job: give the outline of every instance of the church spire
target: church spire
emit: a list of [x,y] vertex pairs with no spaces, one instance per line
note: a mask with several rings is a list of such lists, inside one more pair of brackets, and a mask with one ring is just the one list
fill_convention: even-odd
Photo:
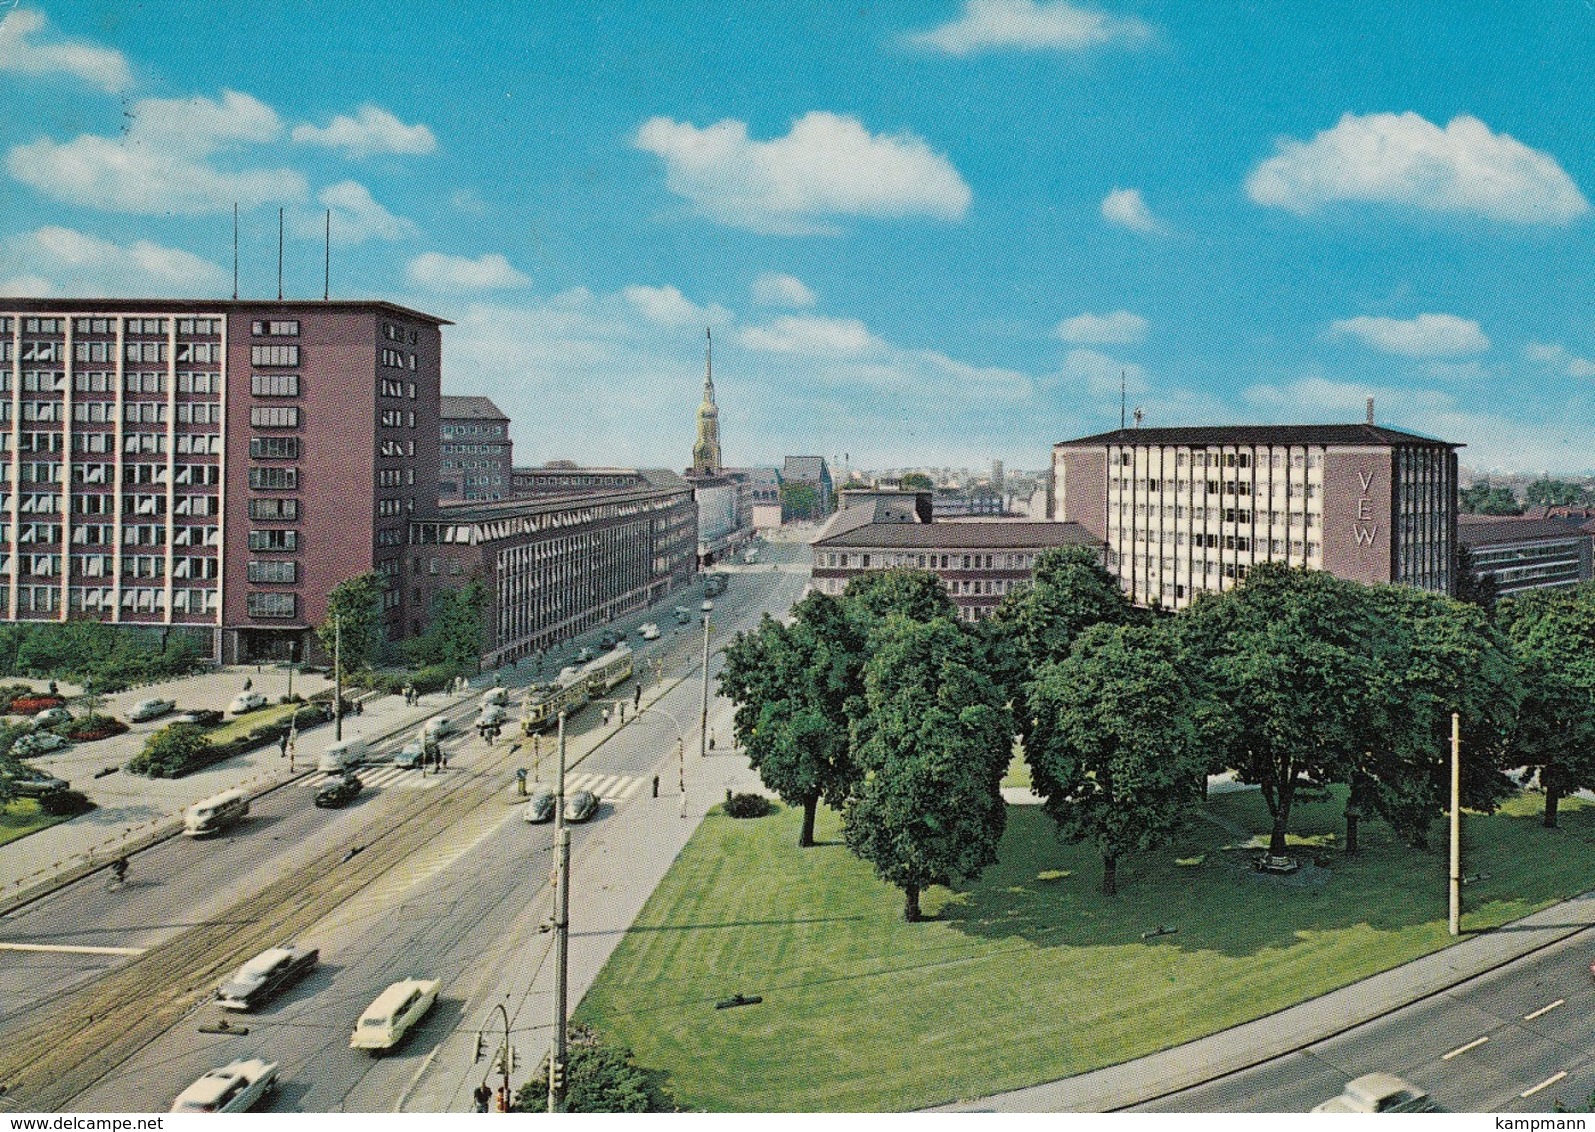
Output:
[[712,476],[720,474],[721,462],[717,407],[715,403],[712,370],[712,330],[706,327],[706,365],[703,400],[697,412],[697,437],[693,449],[692,472],[696,475]]

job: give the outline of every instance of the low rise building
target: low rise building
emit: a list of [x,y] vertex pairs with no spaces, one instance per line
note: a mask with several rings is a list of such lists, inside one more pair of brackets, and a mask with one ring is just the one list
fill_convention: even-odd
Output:
[[1457,533],[1460,542],[1470,553],[1474,575],[1493,580],[1498,597],[1505,597],[1531,589],[1572,587],[1592,579],[1592,536],[1566,520],[1553,518],[1473,516],[1460,516]]

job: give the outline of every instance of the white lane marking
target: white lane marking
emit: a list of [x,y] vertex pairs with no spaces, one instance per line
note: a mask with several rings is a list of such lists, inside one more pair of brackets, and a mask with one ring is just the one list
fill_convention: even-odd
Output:
[[1519,1094],[1520,1099],[1525,1099],[1554,1084],[1567,1076],[1567,1071],[1559,1071],[1558,1073],[1550,1077],[1529,1089],[1524,1091]]
[[1533,1020],[1565,1004],[1566,999],[1558,999],[1541,1008],[1523,1016],[1523,1021]]
[[1488,1036],[1482,1036],[1468,1043],[1442,1055],[1442,1060],[1449,1060],[1461,1054],[1488,1042],[1489,1040]]
[[76,945],[56,945],[0,942],[0,950],[26,952],[114,955],[136,956],[145,953],[146,948]]

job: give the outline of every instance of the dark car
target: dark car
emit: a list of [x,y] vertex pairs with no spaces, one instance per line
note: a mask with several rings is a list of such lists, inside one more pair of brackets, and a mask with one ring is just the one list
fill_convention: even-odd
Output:
[[620,643],[621,635],[617,632],[613,630],[607,630],[601,635],[600,642],[600,647],[602,651],[608,651],[613,649]]
[[198,725],[205,727],[212,726],[220,722],[223,717],[222,712],[211,709],[192,709],[181,713],[173,719],[173,723]]
[[70,785],[68,781],[28,767],[20,767],[13,771],[0,770],[14,793],[22,797],[39,797],[59,791],[67,790]]
[[319,957],[318,949],[302,948],[290,944],[266,950],[244,964],[217,989],[217,1004],[224,1008],[248,1011],[256,1008],[316,967]]
[[338,778],[330,780],[318,788],[314,797],[314,803],[317,807],[336,808],[344,806],[351,802],[363,789],[363,781],[355,774],[346,774]]
[[564,820],[568,823],[583,822],[592,817],[598,808],[599,800],[593,792],[585,790],[578,790],[566,797],[564,808]]

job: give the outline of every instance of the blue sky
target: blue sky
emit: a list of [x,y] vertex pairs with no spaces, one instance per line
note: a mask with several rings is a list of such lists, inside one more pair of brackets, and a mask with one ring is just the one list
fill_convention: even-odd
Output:
[[446,317],[445,389],[492,396],[513,419],[518,461],[686,465],[708,326],[712,325],[726,462],[766,464],[792,452],[851,453],[854,465],[1045,465],[1050,442],[1117,426],[1121,372],[1149,424],[1360,420],[1370,394],[1381,422],[1463,443],[1462,462],[1484,469],[1573,472],[1595,469],[1594,118],[1586,61],[1595,56],[1595,6],[1563,0],[1500,4],[1073,4],[1050,0],[832,4],[287,2],[274,5],[55,3],[5,8],[0,29],[0,294],[230,295],[232,202],[242,205],[242,293],[275,295],[277,207],[288,209],[287,293],[320,297],[322,209],[333,208],[333,295],[392,299]]

